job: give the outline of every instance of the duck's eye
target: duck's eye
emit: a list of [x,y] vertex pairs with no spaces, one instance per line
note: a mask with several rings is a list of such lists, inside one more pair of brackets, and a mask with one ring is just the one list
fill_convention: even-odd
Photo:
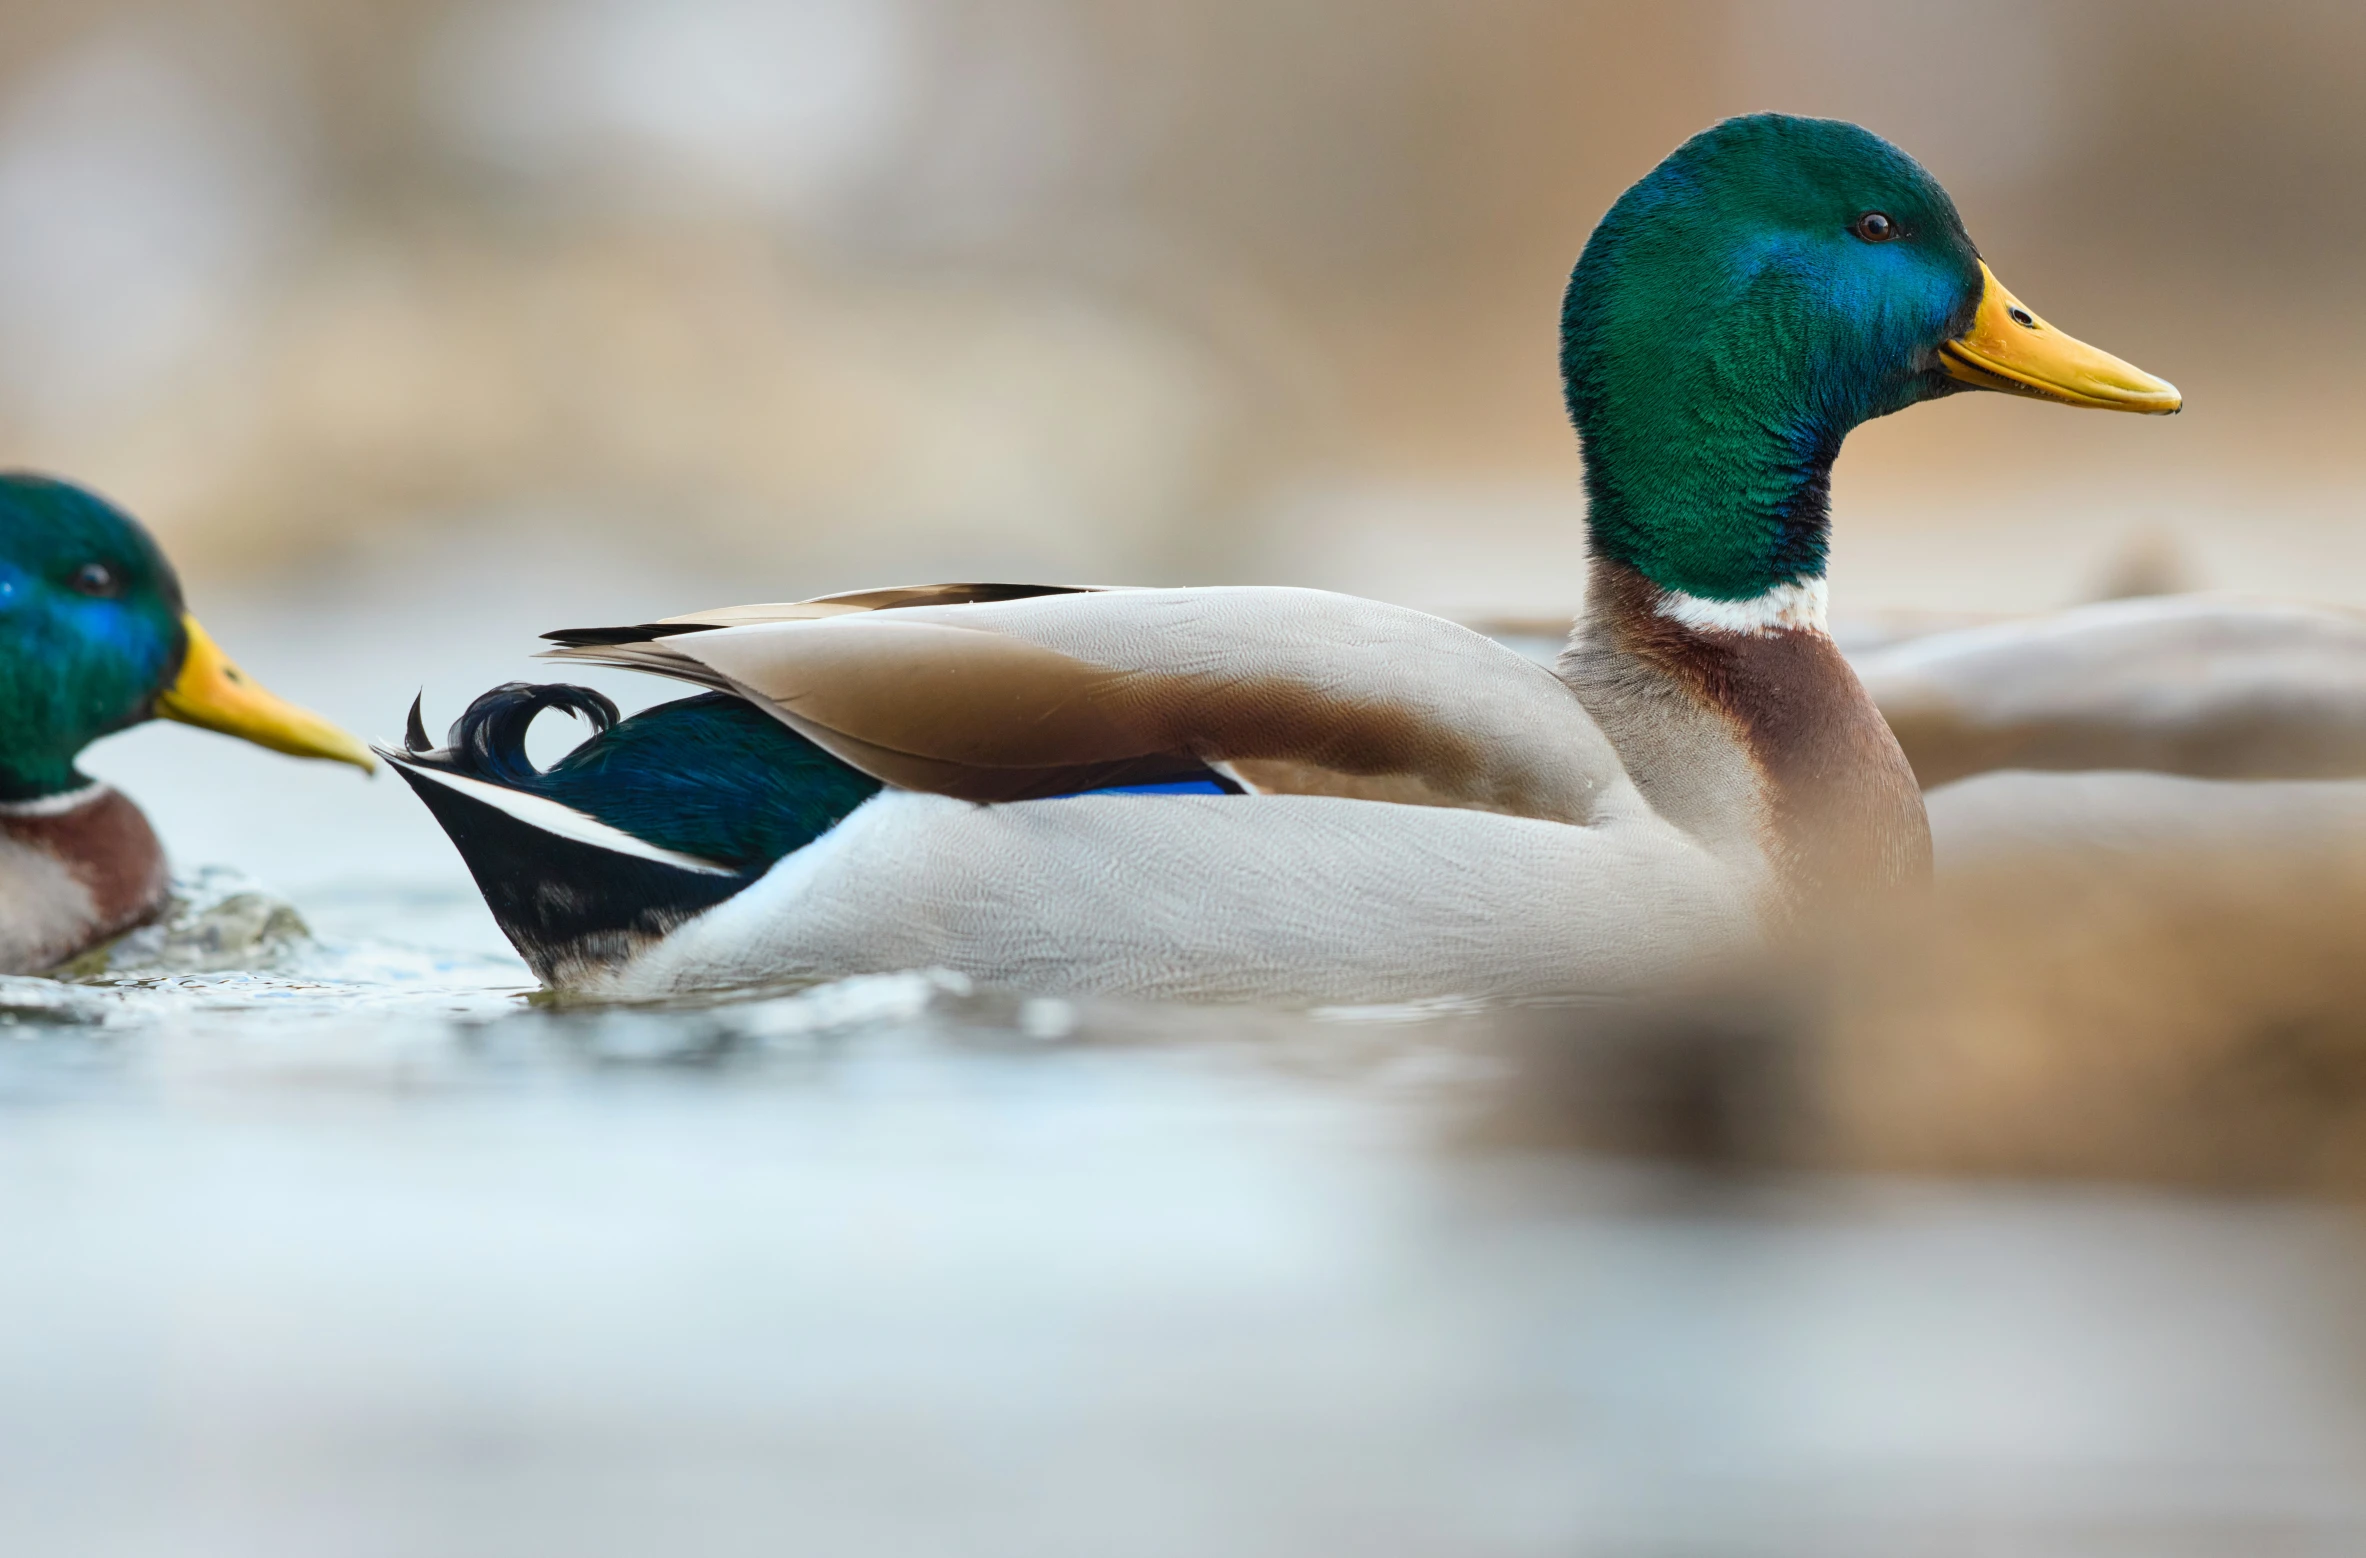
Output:
[[1886,242],[1900,236],[1900,228],[1887,214],[1876,211],[1862,214],[1852,226],[1853,233],[1864,241],[1875,243]]
[[96,598],[112,598],[120,592],[120,579],[116,572],[104,562],[88,562],[77,569],[68,582],[77,593]]

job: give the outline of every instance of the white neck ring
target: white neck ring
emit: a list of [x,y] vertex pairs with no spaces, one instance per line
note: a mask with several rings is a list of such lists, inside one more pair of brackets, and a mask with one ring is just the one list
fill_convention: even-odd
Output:
[[1821,575],[1778,585],[1757,596],[1735,601],[1697,597],[1677,591],[1663,591],[1655,607],[1659,614],[1694,630],[1760,636],[1781,632],[1827,632],[1828,585]]
[[110,788],[102,782],[94,781],[76,789],[23,801],[0,802],[0,818],[45,818],[63,815],[99,799]]

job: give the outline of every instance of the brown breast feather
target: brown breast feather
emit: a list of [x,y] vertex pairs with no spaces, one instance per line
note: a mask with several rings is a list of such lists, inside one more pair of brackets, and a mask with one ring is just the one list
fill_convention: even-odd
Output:
[[134,803],[113,790],[102,788],[91,801],[58,814],[0,816],[0,832],[15,842],[56,859],[90,895],[92,920],[81,932],[79,945],[62,945],[53,952],[56,960],[69,958],[152,917],[162,907],[170,885],[164,853],[150,825]]
[[1764,781],[1775,837],[1767,841],[1793,901],[1802,903],[1928,880],[1932,866],[1928,821],[1913,770],[1880,712],[1827,634],[1801,630],[1743,633],[1695,630],[1658,612],[1658,589],[1631,568],[1600,563],[1593,574],[1594,609],[1608,614],[1626,651],[1670,677],[1728,723]]

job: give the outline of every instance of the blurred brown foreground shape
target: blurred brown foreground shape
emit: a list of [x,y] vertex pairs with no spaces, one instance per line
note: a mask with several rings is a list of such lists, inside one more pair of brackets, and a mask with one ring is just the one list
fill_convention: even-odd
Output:
[[2129,1179],[2241,1190],[2366,1195],[2366,827],[2354,822],[2216,846],[2023,851],[1946,871],[1929,897],[1883,904],[1836,922],[1803,928],[1789,945],[1628,1009],[1528,1013],[1513,1023],[1517,1081],[1488,1125],[1492,1135],[1733,1167]]

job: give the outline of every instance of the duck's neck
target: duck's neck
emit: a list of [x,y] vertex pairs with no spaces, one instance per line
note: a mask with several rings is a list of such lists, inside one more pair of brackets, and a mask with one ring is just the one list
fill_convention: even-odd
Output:
[[1848,432],[1869,418],[1895,411],[1922,392],[1910,379],[1871,370],[1844,346],[1856,336],[1844,330],[1836,342],[1829,308],[1802,308],[1779,270],[1728,279],[1695,296],[1652,267],[1632,268],[1619,257],[1623,240],[1597,232],[1564,300],[1562,356],[1566,402],[1583,447],[1593,555],[1630,567],[1663,589],[1707,600],[1745,602],[1779,586],[1821,579],[1826,565],[1831,470]]
[[[89,788],[93,782],[75,766],[74,756],[20,750],[0,753],[0,805],[43,806],[61,796],[79,793]],[[6,728],[13,745],[31,749],[41,743],[23,740],[22,722],[0,714],[0,728]]]
[[33,799],[0,802],[0,973],[38,973],[152,918],[165,903],[169,880],[164,855],[152,829],[134,804],[104,784],[89,784]]
[[1737,602],[1668,589],[1623,560],[1596,558],[1586,609],[1557,668],[1616,746],[1635,781],[1656,810],[1724,857],[1761,866],[1770,901],[1793,909],[1923,879],[1931,867],[1928,827],[1915,778],[1890,730],[1825,630],[1821,571]]

